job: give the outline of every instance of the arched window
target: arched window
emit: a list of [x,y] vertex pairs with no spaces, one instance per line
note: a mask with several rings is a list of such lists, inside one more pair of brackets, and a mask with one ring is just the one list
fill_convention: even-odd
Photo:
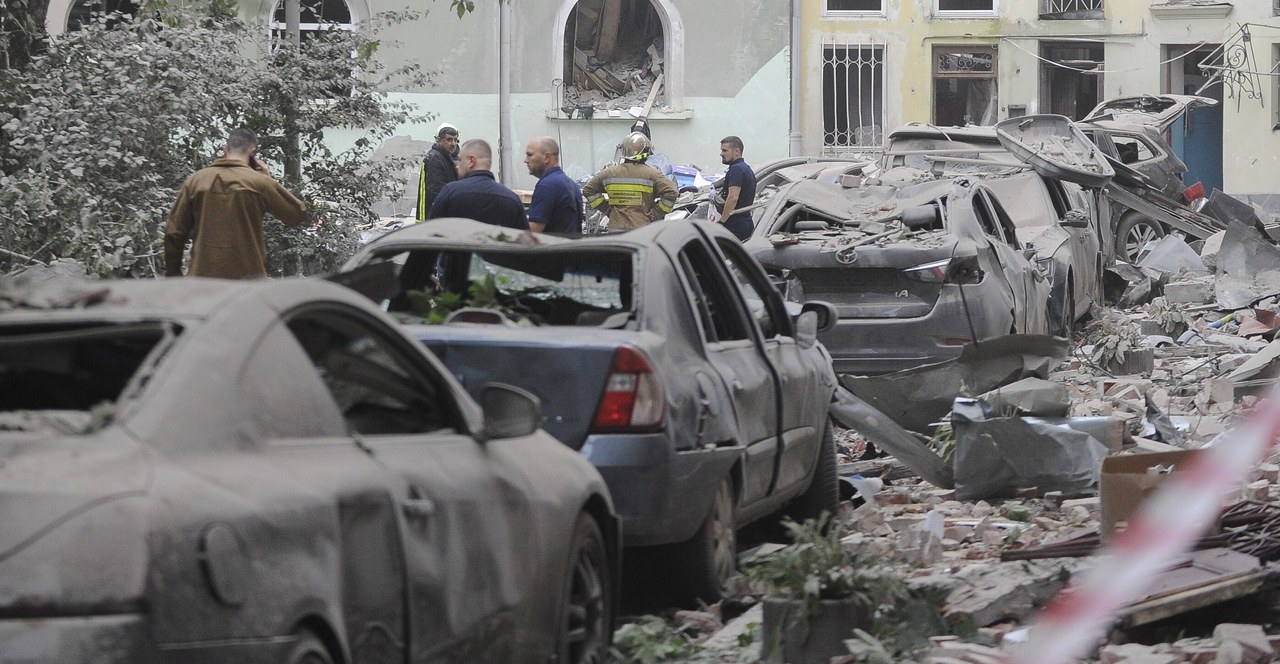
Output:
[[107,17],[108,28],[114,25],[119,21],[120,16],[136,16],[139,8],[135,0],[76,0],[72,4],[67,16],[66,31],[72,31],[79,30],[84,26],[101,17]]
[[[301,39],[306,40],[309,35],[325,30],[335,29],[354,30],[356,22],[355,14],[345,0],[300,0],[300,25]],[[286,18],[285,1],[278,0],[273,10],[270,25],[273,40],[284,38],[286,29]]]
[[553,60],[562,98],[556,101],[571,108],[609,101],[621,101],[630,106],[642,106],[657,84],[657,105],[681,106],[683,102],[683,24],[671,0],[562,0],[556,23],[556,44]]

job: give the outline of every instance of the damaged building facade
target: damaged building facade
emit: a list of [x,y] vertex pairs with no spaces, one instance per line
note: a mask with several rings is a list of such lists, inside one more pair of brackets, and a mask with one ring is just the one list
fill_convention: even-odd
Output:
[[986,124],[1021,115],[1052,112],[1080,120],[1102,100],[1147,94],[1197,94],[1222,101],[1217,107],[1198,109],[1170,129],[1169,143],[1189,167],[1185,184],[1203,183],[1207,192],[1216,187],[1280,213],[1280,186],[1273,176],[1280,147],[1280,89],[1273,73],[1280,59],[1280,10],[1275,3],[1256,0],[1221,2],[1186,0],[1123,3],[1115,0],[1039,0],[1030,3],[993,0],[820,0],[803,4],[799,34],[799,109],[794,154],[842,155],[879,149],[888,131],[911,121],[941,125]]

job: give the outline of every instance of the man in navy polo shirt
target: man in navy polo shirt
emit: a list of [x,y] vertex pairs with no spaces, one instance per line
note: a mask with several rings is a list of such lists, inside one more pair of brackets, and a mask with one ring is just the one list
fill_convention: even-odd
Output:
[[460,179],[444,186],[430,208],[427,219],[446,217],[463,217],[486,223],[521,230],[528,230],[529,226],[523,204],[518,195],[498,182],[491,171],[492,153],[490,145],[482,139],[472,139],[462,144],[458,169]]
[[757,182],[754,172],[742,158],[744,146],[740,137],[730,135],[720,141],[720,152],[722,163],[729,166],[723,179],[715,186],[724,197],[724,202],[720,222],[741,241],[746,241],[751,235],[754,229],[754,223],[750,212],[735,213],[735,211],[750,206],[754,203]]
[[577,184],[567,176],[559,166],[559,145],[551,136],[540,136],[530,140],[526,148],[526,164],[531,175],[539,178],[532,195],[532,201],[527,213],[530,229],[536,232],[582,234],[583,200],[581,191]]

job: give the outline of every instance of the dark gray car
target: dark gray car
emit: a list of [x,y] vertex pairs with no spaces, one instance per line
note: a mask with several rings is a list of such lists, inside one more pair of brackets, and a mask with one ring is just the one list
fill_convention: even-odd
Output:
[[745,245],[778,283],[788,299],[798,302],[827,301],[836,306],[839,322],[819,337],[831,354],[837,373],[879,374],[957,358],[964,346],[1012,333],[1044,334],[1048,329],[1049,286],[1045,276],[1023,250],[1016,227],[990,189],[971,177],[940,181],[924,175],[920,182],[849,188],[834,183],[804,180],[780,187],[760,213],[754,235]]
[[113,664],[219,662],[326,664],[334,662],[599,662],[607,655],[614,611],[619,529],[605,485],[594,467],[539,429],[537,403],[523,391],[494,385],[482,390],[483,410],[420,345],[360,295],[324,281],[233,282],[194,278],[21,287],[0,281],[0,599],[0,661]]
[[636,554],[663,562],[662,582],[682,598],[716,599],[735,565],[735,528],[787,511],[798,518],[834,510],[838,501],[835,450],[827,411],[836,385],[828,354],[817,341],[818,312],[793,316],[760,267],[729,232],[710,222],[664,221],[623,233],[573,239],[540,235],[515,236],[505,229],[464,219],[440,219],[392,232],[367,246],[346,264],[348,271],[391,265],[398,283],[385,302],[470,390],[496,379],[525,388],[543,400],[546,429],[596,466],[605,478],[622,519],[624,541]]

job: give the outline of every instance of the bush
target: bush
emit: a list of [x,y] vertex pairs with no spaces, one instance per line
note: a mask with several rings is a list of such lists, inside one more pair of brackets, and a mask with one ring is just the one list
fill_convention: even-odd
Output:
[[[162,224],[185,177],[212,162],[230,129],[243,124],[260,133],[262,154],[278,173],[290,154],[302,157],[303,177],[283,183],[307,202],[324,202],[314,214],[319,224],[301,231],[267,223],[268,272],[275,275],[312,273],[333,268],[358,244],[357,226],[375,219],[368,208],[392,191],[400,162],[371,163],[368,156],[402,123],[427,119],[413,116],[405,105],[389,102],[383,90],[428,82],[416,65],[389,72],[375,57],[380,27],[416,17],[411,13],[384,14],[363,25],[360,33],[332,29],[304,42],[302,48],[271,47],[263,30],[246,28],[212,3],[201,12],[152,0],[142,7],[139,20],[98,21],[49,44],[47,51],[20,69],[0,70],[0,248],[0,273],[57,257],[78,259],[93,274],[105,276],[151,276],[163,273]],[[327,129],[361,129],[364,135],[349,148],[336,152],[323,141]],[[295,153],[284,138],[290,130],[300,137]]]

